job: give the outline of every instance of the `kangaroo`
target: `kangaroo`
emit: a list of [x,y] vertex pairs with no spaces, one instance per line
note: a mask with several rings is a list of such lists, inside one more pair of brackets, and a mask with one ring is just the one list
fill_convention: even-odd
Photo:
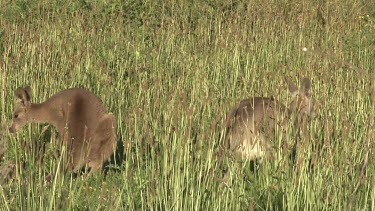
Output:
[[225,125],[225,137],[224,142],[226,146],[224,148],[228,149],[228,148],[243,159],[250,160],[262,159],[264,156],[269,155],[271,149],[275,146],[272,142],[272,138],[267,137],[275,128],[277,123],[282,129],[286,129],[288,122],[292,122],[297,127],[301,117],[305,115],[309,116],[313,111],[313,107],[310,96],[310,80],[307,78],[303,78],[300,89],[288,80],[289,90],[292,95],[292,101],[288,107],[272,98],[262,97],[254,97],[240,101],[228,114]]
[[12,123],[9,129],[10,133],[14,133],[28,123],[48,123],[54,126],[58,131],[60,138],[67,147],[69,159],[67,170],[70,172],[75,172],[80,169],[85,165],[91,168],[90,173],[94,172],[101,169],[104,161],[108,160],[110,156],[114,153],[116,145],[116,121],[114,115],[107,112],[100,100],[93,93],[81,88],[73,88],[62,91],[56,94],[44,102],[40,103],[31,103],[31,97],[32,93],[31,88],[28,86],[24,88],[16,88],[15,95],[19,100],[13,113]]

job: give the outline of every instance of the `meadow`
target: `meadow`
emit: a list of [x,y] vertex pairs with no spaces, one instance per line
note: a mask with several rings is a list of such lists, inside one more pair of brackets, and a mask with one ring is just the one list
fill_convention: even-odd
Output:
[[[0,210],[375,210],[374,119],[375,107],[375,5],[369,1],[348,1],[250,0],[154,1],[118,0],[77,1],[43,0],[1,0],[0,5],[0,106],[1,112],[0,159],[3,169],[0,186]],[[29,84],[34,89],[32,102],[41,102],[63,89],[74,87],[84,87],[96,94],[116,117],[118,126],[118,150],[105,172],[88,177],[58,174],[64,149],[59,147],[57,130],[45,124],[29,124],[13,136],[8,131],[15,102],[15,88]],[[290,99],[284,80],[285,76],[298,83],[302,77],[310,77],[312,84],[312,98],[315,105],[314,115],[303,127],[303,132],[296,146],[296,156],[292,161],[281,148],[273,160],[261,163],[252,169],[249,163],[228,157],[221,164],[218,148],[223,139],[225,115],[239,100],[254,96],[272,96],[286,104]],[[286,133],[275,133],[274,142],[293,138],[293,129]],[[44,177],[51,174],[56,175],[50,185],[45,185]]]

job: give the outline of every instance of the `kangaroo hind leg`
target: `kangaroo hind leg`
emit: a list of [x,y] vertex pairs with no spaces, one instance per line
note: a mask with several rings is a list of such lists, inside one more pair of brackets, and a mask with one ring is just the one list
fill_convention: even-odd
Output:
[[91,173],[101,169],[104,161],[108,160],[111,155],[115,152],[116,144],[116,119],[112,113],[107,113],[100,118],[99,123],[95,131],[91,144],[91,148],[88,157],[88,166],[91,167]]

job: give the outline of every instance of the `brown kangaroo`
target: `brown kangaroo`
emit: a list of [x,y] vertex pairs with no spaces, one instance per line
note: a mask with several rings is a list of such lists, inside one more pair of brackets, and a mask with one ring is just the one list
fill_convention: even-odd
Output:
[[31,88],[28,86],[24,88],[17,88],[15,94],[19,101],[14,111],[12,124],[9,130],[13,134],[27,123],[48,123],[56,127],[59,133],[59,137],[63,140],[67,147],[69,159],[67,170],[70,172],[75,172],[85,165],[91,167],[91,173],[101,169],[104,162],[114,153],[116,145],[116,121],[113,113],[108,113],[99,99],[93,93],[81,88],[74,88],[61,91],[42,103],[31,103]]
[[310,115],[313,111],[313,106],[310,97],[310,80],[307,78],[303,78],[300,89],[295,85],[287,80],[289,86],[289,90],[292,95],[292,100],[288,108],[286,106],[272,98],[259,97],[255,97],[241,101],[231,110],[227,116],[226,125],[225,144],[224,148],[229,149],[244,159],[251,160],[260,159],[269,154],[271,150],[276,145],[272,142],[272,138],[268,137],[277,124],[283,129],[286,129],[288,122],[291,122],[298,127],[298,123],[301,117],[305,114]]

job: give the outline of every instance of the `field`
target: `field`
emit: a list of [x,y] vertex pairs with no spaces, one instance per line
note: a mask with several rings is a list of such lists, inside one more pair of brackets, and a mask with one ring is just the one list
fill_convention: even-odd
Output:
[[[0,107],[1,111],[0,152],[1,165],[0,210],[375,210],[374,117],[375,109],[375,4],[365,1],[351,0],[347,1],[251,0],[154,1],[118,0],[77,1],[41,0],[2,0],[0,4]],[[118,126],[118,150],[105,172],[91,176],[60,174],[62,148],[58,147],[59,139],[56,129],[45,124],[28,124],[14,136],[8,132],[15,103],[14,89],[30,84],[33,91],[32,102],[41,102],[63,89],[74,87],[84,87],[96,94],[116,117]],[[310,77],[312,84],[312,98],[315,106],[314,114],[303,127],[302,134],[296,145],[296,155],[292,160],[282,146],[272,160],[253,166],[241,160],[224,157],[222,164],[218,147],[223,138],[225,115],[238,101],[253,96],[272,96],[286,104],[291,100],[284,80],[285,76],[298,84],[303,77]],[[294,133],[292,129],[285,133],[276,132],[273,141],[290,140]],[[45,177],[51,174],[56,175],[49,185],[45,183]]]

